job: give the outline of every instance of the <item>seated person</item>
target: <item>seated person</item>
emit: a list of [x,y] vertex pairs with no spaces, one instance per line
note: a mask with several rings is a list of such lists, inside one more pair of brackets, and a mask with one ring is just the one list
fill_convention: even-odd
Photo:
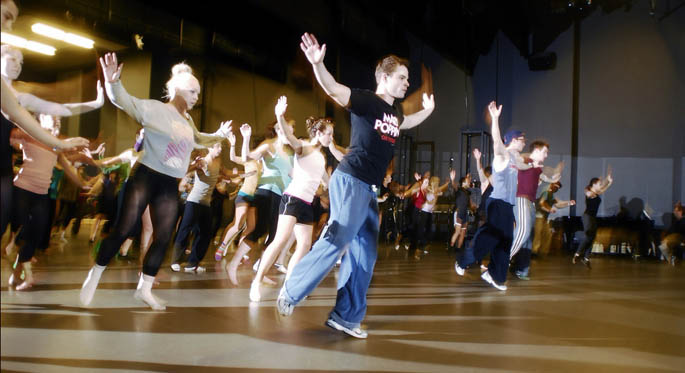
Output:
[[670,228],[663,233],[662,240],[659,247],[664,256],[665,260],[670,261],[670,265],[675,265],[676,253],[685,240],[685,219],[683,219],[683,207],[681,203],[677,202],[674,207],[673,214],[673,220]]

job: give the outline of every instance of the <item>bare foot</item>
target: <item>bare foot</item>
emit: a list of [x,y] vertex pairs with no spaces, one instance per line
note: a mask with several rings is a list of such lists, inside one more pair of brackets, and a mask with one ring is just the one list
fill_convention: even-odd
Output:
[[277,283],[269,278],[265,276],[264,276],[262,280],[263,283],[270,285],[276,285]]

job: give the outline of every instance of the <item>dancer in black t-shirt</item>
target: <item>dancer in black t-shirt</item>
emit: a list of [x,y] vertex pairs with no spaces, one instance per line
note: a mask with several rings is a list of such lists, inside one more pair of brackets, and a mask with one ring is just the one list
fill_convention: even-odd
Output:
[[325,325],[358,338],[367,338],[367,333],[359,326],[366,313],[366,293],[370,283],[377,254],[376,246],[379,228],[377,196],[372,186],[379,187],[393,154],[394,146],[400,130],[414,127],[424,121],[434,110],[434,97],[423,94],[423,110],[405,117],[395,100],[403,98],[409,85],[407,62],[395,56],[385,57],[376,67],[377,88],[375,92],[349,88],[337,82],[324,66],[325,44],[320,46],[314,35],[305,33],[302,37],[301,48],[312,65],[317,80],[327,94],[337,103],[351,112],[351,140],[347,153],[331,177],[329,188],[330,202],[330,218],[321,238],[315,243],[312,249],[292,270],[291,276],[286,280],[277,300],[277,307],[280,314],[286,316],[291,314],[295,305],[304,299],[332,269],[340,255],[345,252],[338,277],[338,293],[335,307]]

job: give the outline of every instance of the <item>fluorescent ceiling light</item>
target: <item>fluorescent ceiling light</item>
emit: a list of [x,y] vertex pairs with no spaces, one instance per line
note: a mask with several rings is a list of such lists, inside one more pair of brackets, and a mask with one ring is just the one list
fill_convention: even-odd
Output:
[[35,52],[47,55],[54,56],[56,48],[52,47],[52,46],[33,41],[28,40],[24,38],[11,34],[2,32],[1,36],[2,42],[11,45],[21,48],[27,49]]
[[94,45],[94,41],[90,39],[71,33],[69,33],[57,28],[40,23],[36,23],[31,26],[33,32],[51,38],[59,40],[84,48],[88,49],[92,49]]

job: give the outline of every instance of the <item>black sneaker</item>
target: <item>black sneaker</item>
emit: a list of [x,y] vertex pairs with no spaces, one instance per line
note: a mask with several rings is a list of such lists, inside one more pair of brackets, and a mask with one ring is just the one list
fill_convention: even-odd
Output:
[[582,263],[589,269],[591,269],[591,265],[590,260],[591,259],[583,257],[581,260]]

